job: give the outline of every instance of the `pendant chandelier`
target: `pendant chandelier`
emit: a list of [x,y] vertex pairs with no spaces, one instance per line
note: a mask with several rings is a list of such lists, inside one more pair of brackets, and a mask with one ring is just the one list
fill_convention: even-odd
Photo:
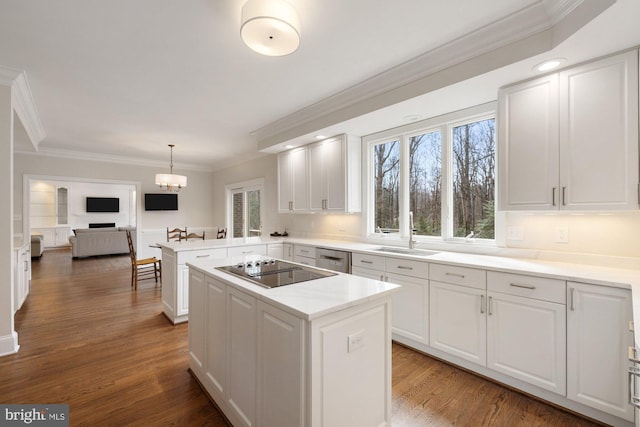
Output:
[[178,192],[182,188],[187,186],[187,177],[182,175],[173,175],[173,150],[174,144],[168,144],[171,151],[170,170],[170,174],[155,174],[155,183],[164,191],[174,191]]
[[297,10],[284,0],[248,0],[241,9],[241,26],[240,31],[242,39],[247,46],[258,53],[268,56],[281,56],[291,54],[298,48],[300,41],[300,19]]

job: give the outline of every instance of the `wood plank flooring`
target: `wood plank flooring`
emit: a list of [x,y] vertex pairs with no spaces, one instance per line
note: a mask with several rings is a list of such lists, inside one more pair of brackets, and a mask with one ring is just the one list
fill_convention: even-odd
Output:
[[[70,251],[66,250],[46,250],[41,260],[34,260],[30,296],[16,316],[16,328],[21,348],[17,354],[0,358],[0,403],[66,403],[70,405],[70,425],[78,426],[227,426],[226,422],[188,372],[187,335],[188,324],[172,326],[162,314],[160,288],[154,286],[153,280],[141,282],[137,292],[130,291],[129,260],[127,256],[99,257],[72,261]],[[398,345],[393,345],[393,427],[433,426],[591,426],[595,424]]]

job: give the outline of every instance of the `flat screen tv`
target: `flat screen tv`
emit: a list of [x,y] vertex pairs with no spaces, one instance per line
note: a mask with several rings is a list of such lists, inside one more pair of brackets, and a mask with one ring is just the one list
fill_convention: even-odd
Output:
[[107,197],[86,197],[86,212],[119,212],[119,198]]
[[174,193],[145,193],[145,211],[178,211],[178,195]]

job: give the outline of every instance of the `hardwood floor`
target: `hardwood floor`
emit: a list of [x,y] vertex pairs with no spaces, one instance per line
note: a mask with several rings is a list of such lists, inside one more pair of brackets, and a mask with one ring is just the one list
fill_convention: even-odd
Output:
[[[137,293],[130,290],[130,267],[128,255],[72,260],[69,250],[47,250],[40,260],[34,260],[30,296],[16,316],[16,327],[21,347],[17,354],[0,358],[0,403],[66,403],[70,405],[70,424],[81,426],[227,426],[226,422],[188,372],[187,335],[188,323],[172,326],[162,314],[160,288],[154,286],[153,280],[141,282]],[[591,426],[595,424],[398,345],[393,345],[393,427],[426,426]]]

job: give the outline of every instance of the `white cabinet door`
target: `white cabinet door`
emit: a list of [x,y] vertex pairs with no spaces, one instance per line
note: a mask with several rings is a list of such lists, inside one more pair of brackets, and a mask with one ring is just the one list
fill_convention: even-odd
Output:
[[325,146],[324,141],[308,145],[308,155],[309,199],[309,209],[312,211],[321,211],[325,209],[326,187],[326,175],[324,169],[326,163],[324,158],[325,152]]
[[305,351],[303,339],[303,330],[304,322],[299,318],[262,302],[258,302],[258,320],[257,377],[257,425],[264,426],[301,426],[305,424],[304,417],[305,388],[304,373],[304,363]]
[[[209,385],[208,389],[214,399],[220,400],[224,399],[225,388],[226,356],[227,343],[226,338],[226,305],[227,297],[225,284],[207,275],[205,276],[206,296],[206,351],[205,378]],[[191,328],[191,321],[192,314],[190,314],[189,327]]]
[[479,289],[455,285],[430,280],[430,316],[429,320],[430,332],[430,346],[456,356],[484,366],[486,365],[486,298],[484,289]]
[[231,287],[227,287],[227,312],[226,321],[227,343],[226,380],[227,390],[226,394],[227,402],[232,411],[230,420],[234,426],[241,426],[250,427],[255,425],[256,383],[256,299]]
[[293,261],[293,244],[289,243],[284,243],[283,248],[283,257],[281,257],[285,260]]
[[627,420],[633,421],[634,408],[628,403],[628,385],[627,372],[630,365],[628,358],[628,347],[633,345],[633,335],[629,330],[629,323],[632,319],[631,292],[627,290],[572,282],[568,282],[567,307],[567,397],[573,400]]
[[268,257],[282,259],[284,254],[284,247],[282,243],[277,243],[279,244],[267,244],[267,247],[266,254]]
[[566,334],[565,305],[523,297],[489,292],[487,326],[487,367],[564,396],[566,391]]
[[384,281],[384,273],[383,271],[366,268],[354,266],[352,269],[351,274],[356,276],[368,278],[376,280]]
[[191,300],[189,305],[191,306],[190,320],[188,332],[189,345],[190,367],[193,370],[197,370],[199,374],[203,373],[206,359],[205,342],[205,325],[207,314],[205,307],[206,293],[204,273],[193,270],[189,274],[189,281],[191,288],[190,296]]
[[428,345],[429,341],[428,331],[429,283],[426,278],[419,278],[389,273],[385,275],[387,282],[402,285],[400,291],[393,294],[392,299],[392,330],[394,334],[397,334]]
[[561,193],[561,206],[573,209],[638,209],[638,60],[637,51],[632,51],[560,72],[560,85]]
[[[334,138],[329,140],[325,141],[323,153],[323,167],[325,175],[325,210],[342,212],[346,210],[347,196],[346,154],[345,147],[347,141],[343,138]],[[355,197],[356,193],[350,196]]]
[[176,316],[183,316],[188,315],[189,311],[189,270],[188,266],[184,265],[178,265],[178,285],[176,289]]
[[280,212],[303,211],[308,210],[307,165],[307,151],[306,147],[296,149],[278,154],[278,208]]
[[65,246],[70,244],[69,241],[69,237],[71,234],[71,228],[69,227],[56,227],[55,230],[55,245],[58,246]]
[[550,209],[556,204],[559,180],[558,89],[558,74],[553,74],[541,78],[501,89],[499,93],[499,118],[498,125],[499,139],[499,173],[501,178],[499,182],[500,210],[537,209]]

